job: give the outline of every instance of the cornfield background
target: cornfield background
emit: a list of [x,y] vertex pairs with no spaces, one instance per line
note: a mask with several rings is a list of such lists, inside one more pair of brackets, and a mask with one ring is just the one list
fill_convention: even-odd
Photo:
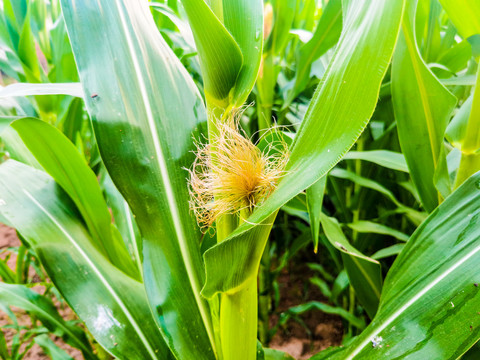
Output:
[[480,75],[480,0],[88,0],[1,0],[0,11],[0,224],[0,359],[109,359],[248,360],[307,359],[480,359],[480,179]]

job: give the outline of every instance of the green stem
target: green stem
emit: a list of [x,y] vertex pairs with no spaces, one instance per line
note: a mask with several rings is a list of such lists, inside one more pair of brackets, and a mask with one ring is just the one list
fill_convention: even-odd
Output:
[[272,122],[271,118],[272,116],[272,111],[271,104],[264,104],[260,101],[258,101],[257,109],[258,115],[258,125],[260,136],[264,133],[269,129],[271,128]]
[[471,111],[469,117],[461,150],[462,152],[461,159],[455,182],[455,189],[459,186],[474,173],[480,170],[480,154],[477,152],[480,147],[480,69],[477,73],[477,76],[474,96],[473,99]]
[[258,328],[259,336],[261,342],[264,346],[268,346],[269,340],[269,316],[271,300],[270,273],[271,260],[270,257],[270,247],[268,241],[262,256],[259,275],[259,324]]
[[[221,301],[221,296],[219,295],[208,301],[211,315],[215,350],[217,360],[225,360],[221,347],[222,340],[221,317],[220,309]],[[216,161],[216,142],[219,132],[217,125],[217,122],[221,121],[224,115],[226,110],[213,105],[207,98],[208,139],[211,149],[211,153],[212,161]],[[227,238],[230,233],[237,227],[237,221],[235,216],[227,214],[219,217],[216,221],[216,230],[217,242],[219,243]]]
[[23,245],[21,245],[18,250],[16,265],[16,283],[19,284],[23,284],[24,282],[23,271],[23,267],[24,259],[26,252],[26,247]]
[[[221,294],[220,313],[220,325],[221,347],[224,360],[256,360],[256,354],[257,324],[258,318],[257,279],[256,275],[249,278],[241,289],[231,294],[225,293]],[[248,209],[240,210],[240,224],[251,214]]]
[[459,186],[467,179],[476,172],[480,170],[480,154],[470,154],[462,153],[460,163],[456,177],[455,182],[455,189]]
[[242,289],[232,294],[225,293],[221,295],[220,324],[223,356],[225,360],[256,360],[257,318],[257,280],[256,276],[252,276],[247,282]]
[[[353,315],[355,311],[355,293],[354,289],[350,283],[349,290],[349,313],[351,313]],[[349,323],[348,328],[348,334],[351,336],[353,336],[353,327],[351,323]]]

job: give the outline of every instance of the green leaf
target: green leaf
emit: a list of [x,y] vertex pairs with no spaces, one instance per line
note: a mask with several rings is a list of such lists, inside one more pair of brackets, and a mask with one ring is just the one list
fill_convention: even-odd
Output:
[[391,236],[399,240],[405,242],[409,240],[409,236],[397,230],[385,225],[369,221],[360,220],[352,223],[347,224],[350,228],[358,232],[363,233],[373,233],[387,235]]
[[25,145],[23,141],[15,130],[9,126],[4,131],[0,133],[0,137],[3,141],[5,143],[5,147],[8,152],[10,158],[21,162],[37,169],[43,169],[36,159],[28,149]]
[[[251,232],[257,231],[255,224],[260,224],[284,204],[322,177],[335,165],[354,143],[366,125],[375,107],[381,83],[391,57],[399,29],[403,5],[401,0],[385,2],[378,0],[360,4],[350,1],[345,2],[343,31],[335,54],[320,85],[317,89],[294,142],[285,176],[280,182],[275,192],[227,239],[206,251],[205,260],[207,279],[202,293],[206,296],[212,296],[217,292],[224,292],[240,287],[250,276],[256,276],[259,259],[266,242],[252,239]],[[228,271],[217,272],[213,269],[227,263],[231,265]]]
[[206,123],[206,112],[200,95],[193,81],[156,29],[147,3],[140,0],[120,0],[101,2],[93,0],[71,1],[64,0],[61,5],[85,94],[96,93],[97,97],[86,97],[86,105],[92,121],[98,146],[107,169],[114,183],[127,202],[135,217],[143,238],[143,265],[145,286],[154,316],[175,356],[182,359],[214,359],[213,332],[208,304],[200,295],[204,272],[200,251],[201,234],[188,205],[189,200],[186,170],[193,163],[195,146],[192,137],[199,137],[201,126]]
[[[264,53],[270,52],[275,56],[281,56],[281,55],[288,43],[290,32],[296,11],[296,0],[272,0],[273,12],[273,27],[267,41],[264,46]],[[266,27],[272,25],[265,23]],[[264,37],[268,35],[265,33]]]
[[232,95],[231,103],[235,108],[243,105],[251,91],[254,85],[258,74],[263,48],[263,0],[221,0],[223,7],[223,22],[226,28],[232,35],[241,50],[243,58],[243,64],[238,75]]
[[377,260],[395,255],[398,255],[403,249],[405,245],[403,244],[396,244],[382,249],[378,251],[371,256],[371,258]]
[[[15,283],[16,281],[16,274],[10,268],[7,263],[7,260],[1,258],[0,263],[0,276],[2,281],[6,283]],[[2,218],[0,218],[0,222],[4,222]]]
[[[480,305],[480,289],[478,285],[478,264],[480,260],[480,172],[469,179],[442,203],[414,233],[394,263],[386,277],[379,309],[375,318],[365,331],[343,350],[328,358],[345,360],[378,359],[457,359],[480,338],[480,317],[477,312]],[[373,338],[377,346],[372,343]]]
[[260,64],[263,42],[263,2],[259,0],[244,1],[240,0],[215,0],[206,2],[202,0],[182,0],[185,9],[191,26],[199,54],[205,87],[205,95],[208,103],[215,107],[224,108],[229,106],[238,107],[245,102],[256,80]]
[[480,148],[480,90],[480,71],[477,70],[477,79],[470,112],[464,133],[464,137],[461,145],[462,155],[455,182],[456,187],[478,170],[480,170],[480,156],[479,152]]
[[41,84],[31,83],[16,83],[4,87],[0,87],[0,97],[26,96],[33,95],[68,95],[76,97],[83,98],[84,96],[82,88],[80,83],[45,83]]
[[[217,288],[225,284],[230,287],[221,289],[224,292],[233,293],[241,289],[244,284],[244,279],[250,279],[252,274],[256,276],[256,271],[259,267],[264,248],[274,222],[276,215],[276,211],[262,223],[259,224],[244,234],[242,238],[243,246],[253,251],[249,252],[236,250],[240,247],[235,242],[224,240],[221,244],[226,244],[222,246],[216,245],[212,248],[206,251],[204,255],[206,266],[206,272],[207,282],[202,290],[201,294],[207,298],[211,298],[218,292]],[[235,266],[226,269],[225,267],[225,259]],[[231,271],[237,267],[240,271]],[[215,248],[215,252],[210,250]]]
[[119,358],[138,359],[173,359],[150,312],[143,284],[127,276],[108,261],[106,257],[95,248],[85,226],[79,217],[77,209],[68,197],[47,174],[12,160],[8,160],[0,166],[0,197],[3,201],[0,210],[11,226],[15,227],[34,250],[52,281],[65,299],[84,322],[97,341],[113,355]]
[[4,130],[14,121],[22,117],[17,116],[9,116],[7,117],[4,116],[0,117],[0,136],[1,136]]
[[235,86],[236,80],[244,61],[241,49],[235,40],[204,0],[183,0],[182,2],[186,11],[195,40],[199,55],[207,101],[211,102],[221,108],[227,107],[230,102],[229,96],[230,92]]
[[73,358],[67,354],[64,350],[57,346],[45,333],[34,338],[34,342],[40,346],[46,355],[50,356],[51,359],[58,360],[73,360]]
[[0,357],[3,359],[8,360],[10,357],[8,349],[6,340],[5,339],[5,335],[3,331],[0,331]]
[[133,259],[135,259],[136,264],[142,272],[142,238],[134,217],[127,203],[121,194],[115,186],[109,175],[105,173],[103,180],[101,181],[101,185],[104,191],[108,206],[111,209],[115,225],[118,229]]
[[30,20],[31,16],[31,7],[30,3],[29,3],[27,12],[21,30],[18,48],[18,55],[21,61],[26,75],[27,81],[34,83],[35,82],[40,82],[41,78],[39,61],[36,54],[35,42],[31,28]]
[[274,349],[266,348],[264,350],[263,348],[264,354],[264,359],[267,360],[294,360],[294,358],[282,351]]
[[377,191],[381,193],[399,207],[404,207],[396,198],[394,194],[388,189],[376,181],[370,179],[359,175],[353,172],[337,167],[331,171],[329,175],[333,177],[349,180],[363,187],[371,189]]
[[[427,211],[432,211],[437,205],[439,201],[439,196],[433,180],[436,167],[439,161],[444,135],[450,115],[456,103],[456,99],[439,81],[426,65],[420,55],[415,37],[415,17],[417,4],[417,0],[410,0],[406,9],[402,26],[402,31],[396,48],[392,66],[392,97],[400,144],[408,165],[412,179],[417,189],[423,205]],[[441,174],[441,176],[448,176],[448,174]]]
[[351,245],[345,236],[338,222],[335,218],[329,217],[321,213],[320,218],[324,232],[327,238],[333,246],[342,252],[342,258],[351,284],[354,288],[359,300],[371,318],[375,315],[382,290],[382,279],[381,268],[379,262],[366,256],[361,253]]
[[310,301],[303,304],[291,307],[281,315],[280,324],[285,324],[288,319],[291,315],[299,315],[304,313],[308,311],[317,310],[330,314],[340,315],[343,318],[359,329],[363,329],[365,326],[364,320],[356,317],[344,309],[340,307],[335,307],[316,301]]
[[25,118],[16,121],[11,125],[17,132],[26,146],[45,170],[65,191],[75,203],[81,214],[94,241],[94,245],[109,258],[111,262],[130,276],[138,280],[140,279],[137,269],[132,261],[122,240],[117,234],[118,230],[111,225],[111,215],[103,196],[95,174],[88,166],[83,156],[79,153],[74,145],[58,130],[52,126],[40,120],[32,118]]
[[330,0],[323,10],[321,18],[311,39],[305,44],[301,46],[297,55],[297,66],[294,86],[289,95],[287,100],[283,106],[285,108],[305,89],[310,79],[310,74],[312,63],[323,55],[328,50],[336,44],[340,36],[342,28],[342,0]]
[[5,306],[14,306],[22,309],[36,316],[49,331],[54,332],[57,336],[61,336],[68,344],[81,350],[86,359],[96,359],[89,344],[84,332],[80,328],[65,321],[59,314],[53,303],[47,298],[30,289],[23,285],[6,284],[0,282],[0,302]]
[[373,150],[369,151],[351,151],[346,154],[343,159],[358,159],[372,162],[384,167],[404,172],[408,172],[408,168],[403,154],[388,150]]
[[440,80],[442,84],[450,86],[451,85],[463,85],[465,86],[474,85],[476,80],[476,76],[474,75],[463,75],[465,76],[452,77],[448,79],[442,79]]
[[306,194],[308,211],[314,246],[314,250],[315,254],[318,250],[318,246],[320,227],[320,215],[322,211],[323,198],[324,196],[326,186],[327,176],[324,176],[306,190]]
[[465,153],[477,153],[480,149],[480,83],[480,71],[477,70],[477,77],[474,90],[470,113],[464,139],[461,150]]
[[471,112],[473,99],[473,94],[467,98],[448,125],[446,132],[446,137],[451,144],[460,150],[466,137],[466,135],[469,118]]
[[439,0],[442,6],[447,13],[448,16],[457,29],[459,34],[465,39],[476,34],[480,34],[480,19],[478,15],[480,12],[480,1],[476,0]]

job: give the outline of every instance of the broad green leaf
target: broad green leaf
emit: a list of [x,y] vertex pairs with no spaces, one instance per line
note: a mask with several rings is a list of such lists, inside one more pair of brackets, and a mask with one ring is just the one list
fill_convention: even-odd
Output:
[[34,250],[52,281],[65,299],[82,320],[99,343],[114,356],[124,359],[173,359],[152,316],[147,300],[143,284],[127,276],[108,261],[106,257],[95,248],[85,226],[79,217],[78,210],[61,188],[45,173],[9,159],[0,166],[0,197],[1,201],[0,211],[10,225],[16,228]]
[[4,87],[0,87],[0,97],[26,96],[33,95],[56,95],[60,94],[83,98],[84,94],[80,83],[16,83]]
[[364,255],[352,246],[344,234],[337,220],[327,216],[322,213],[320,216],[322,227],[327,238],[333,246],[342,252],[342,258],[351,284],[355,290],[356,295],[371,318],[375,315],[382,290],[382,281],[381,268],[379,262]]
[[401,241],[408,241],[409,236],[397,230],[382,224],[377,223],[369,221],[362,220],[347,224],[350,228],[358,232],[365,233],[374,233],[392,236]]
[[372,162],[384,167],[404,172],[408,172],[408,168],[403,154],[395,152],[388,150],[372,150],[370,151],[351,151],[346,154],[343,159],[358,159]]
[[478,311],[480,304],[480,290],[477,286],[478,282],[478,264],[480,260],[480,172],[469,179],[442,203],[414,233],[392,266],[385,280],[379,309],[376,316],[367,329],[342,351],[330,356],[329,359],[351,360],[372,359],[457,359],[480,338],[480,318]]
[[[437,205],[439,201],[439,196],[433,180],[443,145],[443,138],[450,115],[456,103],[456,99],[439,81],[428,68],[420,55],[415,36],[415,17],[417,5],[417,0],[408,0],[402,26],[402,31],[396,48],[392,66],[392,97],[400,144],[408,165],[412,179],[417,189],[423,205],[427,211],[432,211]],[[449,174],[442,174],[443,177]]]
[[83,330],[79,327],[73,325],[65,321],[59,314],[53,303],[47,298],[28,288],[24,285],[5,284],[0,282],[0,302],[5,306],[14,306],[22,309],[36,316],[48,330],[63,338],[68,344],[81,350],[86,359],[96,359],[96,356],[94,355]]
[[439,0],[442,6],[446,11],[448,16],[455,26],[461,36],[465,39],[476,34],[480,34],[480,19],[478,15],[480,12],[480,0]]
[[[398,0],[386,3],[380,0],[361,3],[345,1],[343,29],[336,51],[320,85],[317,89],[293,144],[286,175],[280,182],[275,192],[228,238],[205,252],[205,260],[207,279],[202,293],[206,296],[212,296],[217,292],[227,291],[240,287],[250,276],[256,276],[260,256],[265,245],[264,241],[255,240],[255,233],[260,226],[254,226],[263,222],[284,204],[322,177],[335,165],[354,143],[366,125],[375,107],[381,83],[391,57],[399,29],[404,1]],[[228,271],[220,272],[213,270],[227,263],[231,265]]]
[[144,283],[153,313],[170,347],[178,358],[214,359],[213,334],[208,304],[200,295],[204,272],[200,251],[201,234],[188,206],[189,199],[186,168],[190,167],[194,157],[194,137],[198,138],[201,126],[206,123],[206,112],[200,95],[193,81],[157,30],[146,2],[139,0],[119,0],[100,2],[94,0],[70,1],[64,0],[62,8],[85,94],[98,94],[95,98],[87,96],[86,103],[102,158],[113,181],[128,203],[135,217],[143,238],[143,261]]
[[[242,237],[243,246],[247,247],[253,251],[247,252],[246,250],[235,252],[238,246],[228,240],[224,240],[220,245],[226,241],[227,246],[214,246],[214,253],[210,249],[205,252],[206,272],[207,282],[202,290],[202,295],[209,299],[219,292],[212,284],[208,283],[208,279],[219,280],[221,284],[225,284],[230,287],[222,288],[222,292],[229,293],[234,293],[244,285],[244,280],[249,278],[247,273],[242,272],[232,271],[233,268],[237,266],[241,269],[250,270],[256,277],[256,271],[259,267],[264,248],[274,222],[276,215],[276,211],[262,223],[255,226]],[[226,259],[235,266],[228,269],[225,268],[225,263],[215,259]]]
[[39,163],[55,180],[66,192],[75,203],[81,214],[94,241],[94,245],[109,258],[111,262],[130,276],[140,279],[137,269],[131,259],[117,229],[111,223],[111,215],[103,196],[95,174],[88,166],[84,158],[70,141],[58,130],[52,126],[40,120],[32,118],[25,118],[16,121],[11,125],[17,132],[26,146],[36,158]]

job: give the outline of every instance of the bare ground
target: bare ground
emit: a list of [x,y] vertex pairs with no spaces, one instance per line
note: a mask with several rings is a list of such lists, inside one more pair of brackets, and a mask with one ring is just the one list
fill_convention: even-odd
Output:
[[[303,326],[291,318],[287,323],[285,328],[280,328],[271,341],[270,346],[272,348],[286,352],[296,359],[302,360],[310,358],[313,355],[331,346],[339,346],[342,340],[343,330],[342,320],[339,316],[327,314],[320,311],[310,311],[300,316],[304,324]],[[277,313],[284,311],[291,307],[313,300],[320,301],[324,300],[324,298],[317,288],[313,286],[305,287],[305,281],[308,281],[310,270],[304,265],[298,265],[281,274],[279,279],[281,299]],[[278,316],[271,316],[271,328],[278,322]]]

